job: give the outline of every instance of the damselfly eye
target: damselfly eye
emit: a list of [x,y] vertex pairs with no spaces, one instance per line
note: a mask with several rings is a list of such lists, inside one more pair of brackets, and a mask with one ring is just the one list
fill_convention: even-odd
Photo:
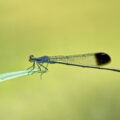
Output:
[[29,57],[29,61],[32,62],[34,59],[34,55],[30,55]]

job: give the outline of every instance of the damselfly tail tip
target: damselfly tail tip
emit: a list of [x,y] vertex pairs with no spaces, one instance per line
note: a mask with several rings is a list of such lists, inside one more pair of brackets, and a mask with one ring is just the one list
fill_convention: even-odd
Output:
[[97,53],[95,54],[97,65],[103,65],[109,63],[111,60],[110,56],[108,54],[104,53]]

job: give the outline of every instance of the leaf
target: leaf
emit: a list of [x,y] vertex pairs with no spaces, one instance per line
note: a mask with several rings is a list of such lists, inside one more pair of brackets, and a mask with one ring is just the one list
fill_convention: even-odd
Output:
[[1,82],[12,79],[21,77],[34,74],[37,73],[42,73],[46,71],[41,70],[41,72],[38,68],[37,70],[34,70],[30,71],[32,70],[22,71],[14,72],[2,74],[0,76],[0,82]]

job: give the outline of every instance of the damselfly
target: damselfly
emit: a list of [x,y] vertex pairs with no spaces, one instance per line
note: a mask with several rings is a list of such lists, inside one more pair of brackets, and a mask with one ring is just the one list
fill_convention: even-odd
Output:
[[[28,69],[32,68],[31,72],[34,69],[36,64],[37,64],[38,67],[41,71],[41,67],[45,68],[45,72],[46,71],[49,69],[47,68],[48,64],[61,64],[74,66],[86,68],[92,68],[104,70],[108,70],[118,72],[120,72],[120,70],[118,69],[114,69],[110,68],[100,67],[102,66],[109,63],[111,60],[110,56],[108,54],[104,53],[92,53],[88,54],[83,54],[77,55],[61,56],[45,56],[39,57],[37,58],[32,55],[30,55],[29,60],[31,62],[33,62],[33,65]],[[47,63],[47,66],[42,65],[45,63]]]

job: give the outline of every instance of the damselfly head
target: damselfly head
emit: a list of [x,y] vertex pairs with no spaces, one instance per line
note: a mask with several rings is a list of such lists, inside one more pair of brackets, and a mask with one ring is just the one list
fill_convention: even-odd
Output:
[[33,62],[34,58],[34,55],[30,55],[29,57],[29,61],[32,62]]

